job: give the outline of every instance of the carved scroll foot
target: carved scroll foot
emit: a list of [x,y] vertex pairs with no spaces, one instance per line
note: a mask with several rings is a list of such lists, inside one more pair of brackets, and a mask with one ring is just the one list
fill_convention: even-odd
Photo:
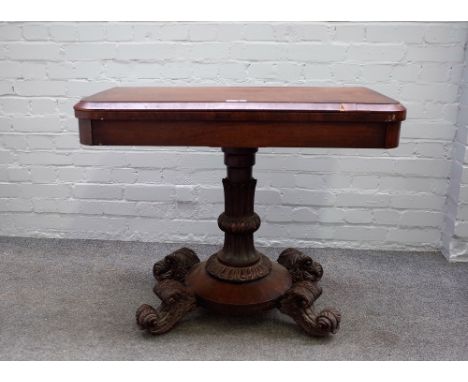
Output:
[[194,252],[187,248],[180,248],[166,257],[162,260],[154,264],[153,271],[154,276],[157,282],[154,288],[154,292],[161,300],[161,304],[156,309],[149,305],[144,304],[139,307],[136,313],[136,321],[141,330],[145,330],[154,335],[162,334],[171,330],[173,326],[187,314],[197,307],[196,300],[194,293],[184,285],[185,278],[193,266],[200,262],[200,261]]
[[325,309],[318,313],[315,312],[313,304],[317,298],[321,296],[322,290],[318,285],[318,281],[322,278],[323,270],[320,264],[315,262],[308,256],[295,249],[290,248],[283,251],[278,258],[278,262],[285,267],[291,275],[293,281],[293,285],[280,299],[278,303],[278,307],[281,312],[292,317],[301,328],[308,334],[312,336],[324,336],[330,334],[335,334],[339,328],[341,319],[340,313],[334,309]]

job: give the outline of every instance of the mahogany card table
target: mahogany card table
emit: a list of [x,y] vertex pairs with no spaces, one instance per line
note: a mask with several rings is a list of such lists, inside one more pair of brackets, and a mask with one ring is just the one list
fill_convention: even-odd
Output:
[[323,293],[318,283],[324,273],[321,265],[299,251],[291,248],[284,250],[274,263],[254,247],[253,233],[260,227],[260,218],[254,211],[254,199],[256,180],[251,176],[257,150],[262,147],[394,148],[398,146],[400,126],[406,115],[406,109],[397,101],[369,89],[360,87],[178,87],[166,88],[150,87],[124,88],[110,89],[83,99],[73,107],[79,122],[80,142],[85,145],[174,146],[209,146],[222,148],[227,175],[222,181],[224,189],[225,209],[218,219],[218,226],[224,233],[224,246],[202,263],[192,250],[182,247],[154,264],[153,273],[156,280],[154,291],[161,301],[157,308],[143,303],[136,312],[136,320],[139,327],[153,334],[161,334],[168,331],[189,312],[199,306],[218,312],[230,314],[250,314],[275,308],[294,319],[308,335],[322,336],[337,332],[342,316],[333,307],[317,312],[312,304]]

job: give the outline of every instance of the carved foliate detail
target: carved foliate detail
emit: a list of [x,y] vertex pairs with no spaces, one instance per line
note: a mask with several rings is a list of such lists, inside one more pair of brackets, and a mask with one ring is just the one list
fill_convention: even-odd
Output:
[[241,233],[250,233],[256,231],[260,227],[261,221],[259,216],[255,212],[251,215],[240,217],[231,217],[223,213],[218,217],[218,225],[221,230],[225,232],[234,233],[238,234]]
[[321,294],[321,288],[315,285],[315,283],[308,281],[303,281],[295,283],[279,301],[279,310],[283,313],[291,316],[302,329],[311,336],[322,336],[336,333],[339,328],[341,317],[340,313],[333,309],[326,309],[317,314],[314,310],[313,303]]
[[249,266],[236,267],[227,265],[219,260],[216,254],[208,259],[206,263],[206,269],[209,274],[219,279],[232,282],[243,282],[256,280],[266,276],[270,273],[272,266],[271,261],[264,255],[260,255],[259,261]]
[[295,282],[303,280],[308,280],[313,282],[318,281],[322,278],[323,274],[323,270],[322,266],[318,263],[314,261],[310,257],[305,255],[297,249],[292,248],[288,248],[281,253],[277,261],[287,269],[291,275],[294,283]]
[[136,321],[141,330],[145,330],[152,334],[162,334],[168,331],[181,319],[188,313],[197,307],[196,298],[192,291],[184,285],[185,277],[193,266],[199,263],[199,259],[193,251],[187,248],[182,248],[167,256],[162,260],[154,264],[153,271],[154,276],[157,282],[154,288],[154,292],[161,300],[161,304],[156,308],[146,304],[141,305],[136,312]]
[[183,247],[166,256],[163,260],[156,262],[153,267],[153,274],[156,280],[161,281],[167,279],[177,280],[183,282],[189,270],[196,264],[200,262],[200,261],[195,252],[188,248]]
[[278,262],[287,268],[291,275],[293,280],[293,285],[278,302],[278,307],[281,312],[288,315],[293,318],[300,327],[308,334],[314,336],[324,336],[330,334],[335,334],[339,328],[341,319],[341,315],[336,309],[325,309],[318,313],[315,312],[313,304],[316,299],[321,296],[322,290],[317,284],[323,274],[323,270],[319,263],[314,262],[311,258],[294,249],[287,249],[281,253]]

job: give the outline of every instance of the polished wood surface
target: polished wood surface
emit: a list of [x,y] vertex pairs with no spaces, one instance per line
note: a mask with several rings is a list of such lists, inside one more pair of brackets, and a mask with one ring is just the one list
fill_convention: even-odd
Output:
[[271,272],[266,276],[260,279],[244,283],[236,283],[223,281],[211,276],[206,270],[206,262],[202,262],[194,267],[187,276],[185,282],[188,287],[194,292],[200,305],[216,312],[240,315],[256,313],[274,308],[279,298],[285,294],[292,285],[292,281],[287,269],[276,263],[272,264]]
[[367,88],[271,87],[236,87],[222,88],[216,87],[194,88],[114,88],[83,99],[75,107],[75,114],[80,120],[80,143],[91,145],[134,145],[238,147],[341,147],[364,148],[389,148],[397,146],[401,121],[406,118],[406,109],[399,102]]
[[330,111],[375,111],[395,112],[403,110],[399,102],[370,89],[362,87],[158,87],[116,87],[85,98],[74,108],[84,116],[91,111],[107,111],[111,110],[120,111],[181,110],[285,110]]

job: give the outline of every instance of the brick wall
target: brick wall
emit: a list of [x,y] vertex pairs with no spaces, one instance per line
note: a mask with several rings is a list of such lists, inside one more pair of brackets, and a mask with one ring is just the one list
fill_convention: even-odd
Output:
[[466,64],[460,86],[459,110],[457,124],[457,132],[454,140],[452,158],[452,169],[450,179],[450,184],[447,195],[446,206],[446,226],[443,235],[443,254],[451,260],[460,261],[468,261],[468,64]]
[[[297,85],[311,86],[364,85],[402,101],[408,109],[408,119],[403,126],[400,147],[394,150],[260,149],[254,171],[257,182],[256,210],[263,220],[255,238],[262,245],[282,245],[425,250],[441,248],[453,160],[452,149],[457,128],[463,125],[458,117],[468,23],[63,23],[35,23],[0,23],[0,235],[9,235],[159,241],[191,241],[217,243],[222,239],[215,220],[224,207],[220,178],[224,176],[221,150],[205,148],[119,148],[80,146],[72,107],[79,98],[112,86],[142,85]],[[457,232],[466,228],[466,208],[460,208]],[[467,202],[466,156],[461,194]]]

